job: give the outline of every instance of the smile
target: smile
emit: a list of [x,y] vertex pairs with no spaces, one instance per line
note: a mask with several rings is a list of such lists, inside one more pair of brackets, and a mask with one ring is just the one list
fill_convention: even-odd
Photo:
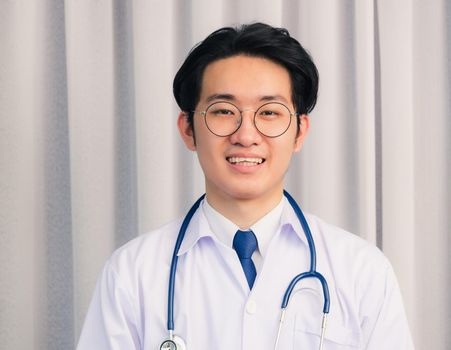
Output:
[[255,166],[260,164],[264,162],[264,159],[262,158],[258,158],[252,157],[254,158],[240,157],[229,157],[228,156],[227,161],[232,164],[236,164],[246,166]]

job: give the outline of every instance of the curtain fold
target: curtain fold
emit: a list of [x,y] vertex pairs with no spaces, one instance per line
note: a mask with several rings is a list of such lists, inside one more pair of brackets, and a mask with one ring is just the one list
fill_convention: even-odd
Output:
[[243,1],[231,0],[73,1],[43,0],[39,2],[0,1],[0,349],[74,349],[99,271],[112,251],[126,241],[185,213],[192,202],[203,192],[204,179],[195,154],[186,150],[178,135],[176,120],[179,112],[172,95],[172,78],[191,47],[212,31],[223,26],[258,21],[286,27],[312,55],[320,73],[319,101],[311,116],[311,130],[303,150],[295,158],[287,175],[287,189],[299,200],[303,208],[378,245],[390,259],[397,274],[417,349],[450,349],[451,339],[447,325],[451,315],[450,298],[447,291],[451,285],[450,268],[451,156],[451,71],[451,5],[445,0],[423,2],[414,0],[334,1]]

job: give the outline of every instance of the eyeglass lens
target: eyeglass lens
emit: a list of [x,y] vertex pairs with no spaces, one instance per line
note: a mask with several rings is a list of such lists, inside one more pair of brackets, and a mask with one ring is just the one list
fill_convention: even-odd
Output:
[[[263,105],[255,112],[254,119],[255,126],[260,133],[269,137],[276,137],[282,135],[289,128],[291,120],[291,113],[287,106],[281,103],[275,102],[271,102]],[[241,125],[242,113],[235,105],[227,102],[216,102],[208,107],[204,114],[207,127],[212,133],[218,136],[229,136],[238,130]]]

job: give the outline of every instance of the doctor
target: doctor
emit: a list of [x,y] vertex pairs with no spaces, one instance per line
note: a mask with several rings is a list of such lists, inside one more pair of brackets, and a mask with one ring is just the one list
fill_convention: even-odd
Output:
[[[182,223],[180,219],[150,233],[138,237],[117,250],[107,262],[98,281],[78,344],[77,350],[174,349],[208,350],[265,349],[277,349],[319,349],[324,296],[319,279],[305,279],[295,286],[278,336],[281,303],[285,292],[293,277],[310,269],[312,253],[306,233],[293,207],[284,195],[284,177],[294,153],[300,151],[309,129],[309,114],[316,102],[318,82],[317,68],[302,46],[284,30],[258,23],[234,28],[223,28],[213,33],[191,51],[174,79],[174,94],[181,111],[178,117],[178,129],[187,148],[196,153],[204,173],[206,196],[193,213],[175,256],[178,260],[173,281],[170,277],[174,248]],[[330,308],[323,349],[349,349],[400,350],[413,348],[398,285],[391,265],[378,249],[358,237],[326,223],[312,215],[305,215],[316,249],[316,270],[327,280],[330,297]],[[168,304],[173,310],[173,329],[168,333]],[[174,303],[168,302],[168,284],[173,285]]]

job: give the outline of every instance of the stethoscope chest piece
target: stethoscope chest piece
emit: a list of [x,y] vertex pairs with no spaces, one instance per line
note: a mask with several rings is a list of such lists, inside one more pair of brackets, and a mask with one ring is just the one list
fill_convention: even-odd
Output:
[[160,350],[186,350],[186,346],[185,343],[182,338],[181,338],[176,335],[174,335],[172,340],[168,339],[164,341],[163,342],[160,347]]

